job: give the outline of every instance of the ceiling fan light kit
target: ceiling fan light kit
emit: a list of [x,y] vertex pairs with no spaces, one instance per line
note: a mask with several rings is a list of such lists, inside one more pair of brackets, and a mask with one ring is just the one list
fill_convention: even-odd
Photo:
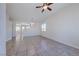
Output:
[[44,4],[40,6],[36,6],[36,8],[42,8],[42,12],[41,10],[42,14],[45,10],[53,11],[52,10],[49,6],[53,4],[54,3],[42,3]]

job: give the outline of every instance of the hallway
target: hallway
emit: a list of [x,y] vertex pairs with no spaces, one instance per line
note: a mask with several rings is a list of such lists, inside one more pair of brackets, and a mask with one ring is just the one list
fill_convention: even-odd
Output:
[[60,43],[53,40],[48,39],[40,36],[34,36],[30,37],[24,37],[24,39],[22,40],[13,41],[15,40],[9,40],[6,44],[6,55],[8,56],[12,55],[10,56],[79,56],[79,49],[74,48]]

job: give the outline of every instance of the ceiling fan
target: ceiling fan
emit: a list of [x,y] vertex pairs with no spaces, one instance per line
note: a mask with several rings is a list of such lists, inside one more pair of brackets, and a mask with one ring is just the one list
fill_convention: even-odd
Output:
[[50,11],[52,11],[52,10],[49,6],[53,4],[54,3],[42,3],[44,4],[40,6],[36,6],[36,8],[42,8],[42,12],[41,10],[42,14],[46,9]]

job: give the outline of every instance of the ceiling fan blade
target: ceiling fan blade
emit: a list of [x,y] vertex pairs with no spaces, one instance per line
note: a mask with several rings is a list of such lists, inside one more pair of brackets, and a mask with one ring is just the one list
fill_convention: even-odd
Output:
[[52,9],[48,7],[46,8],[50,11],[52,11]]
[[49,3],[46,5],[50,5],[54,3]]
[[43,6],[36,6],[36,8],[41,8]]
[[41,12],[42,12],[43,14],[44,10],[43,8]]

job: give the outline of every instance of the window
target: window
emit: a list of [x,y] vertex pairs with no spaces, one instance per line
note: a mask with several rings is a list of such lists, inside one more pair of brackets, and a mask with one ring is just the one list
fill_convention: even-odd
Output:
[[43,23],[41,27],[43,32],[46,32],[46,23],[44,23],[44,25]]
[[30,22],[32,23],[24,23],[16,24],[16,31],[20,31],[21,29],[24,30],[28,30],[36,23]]
[[26,24],[26,28],[28,31],[31,27],[30,24]]
[[21,30],[20,28],[20,24],[16,24],[16,30],[17,32]]

